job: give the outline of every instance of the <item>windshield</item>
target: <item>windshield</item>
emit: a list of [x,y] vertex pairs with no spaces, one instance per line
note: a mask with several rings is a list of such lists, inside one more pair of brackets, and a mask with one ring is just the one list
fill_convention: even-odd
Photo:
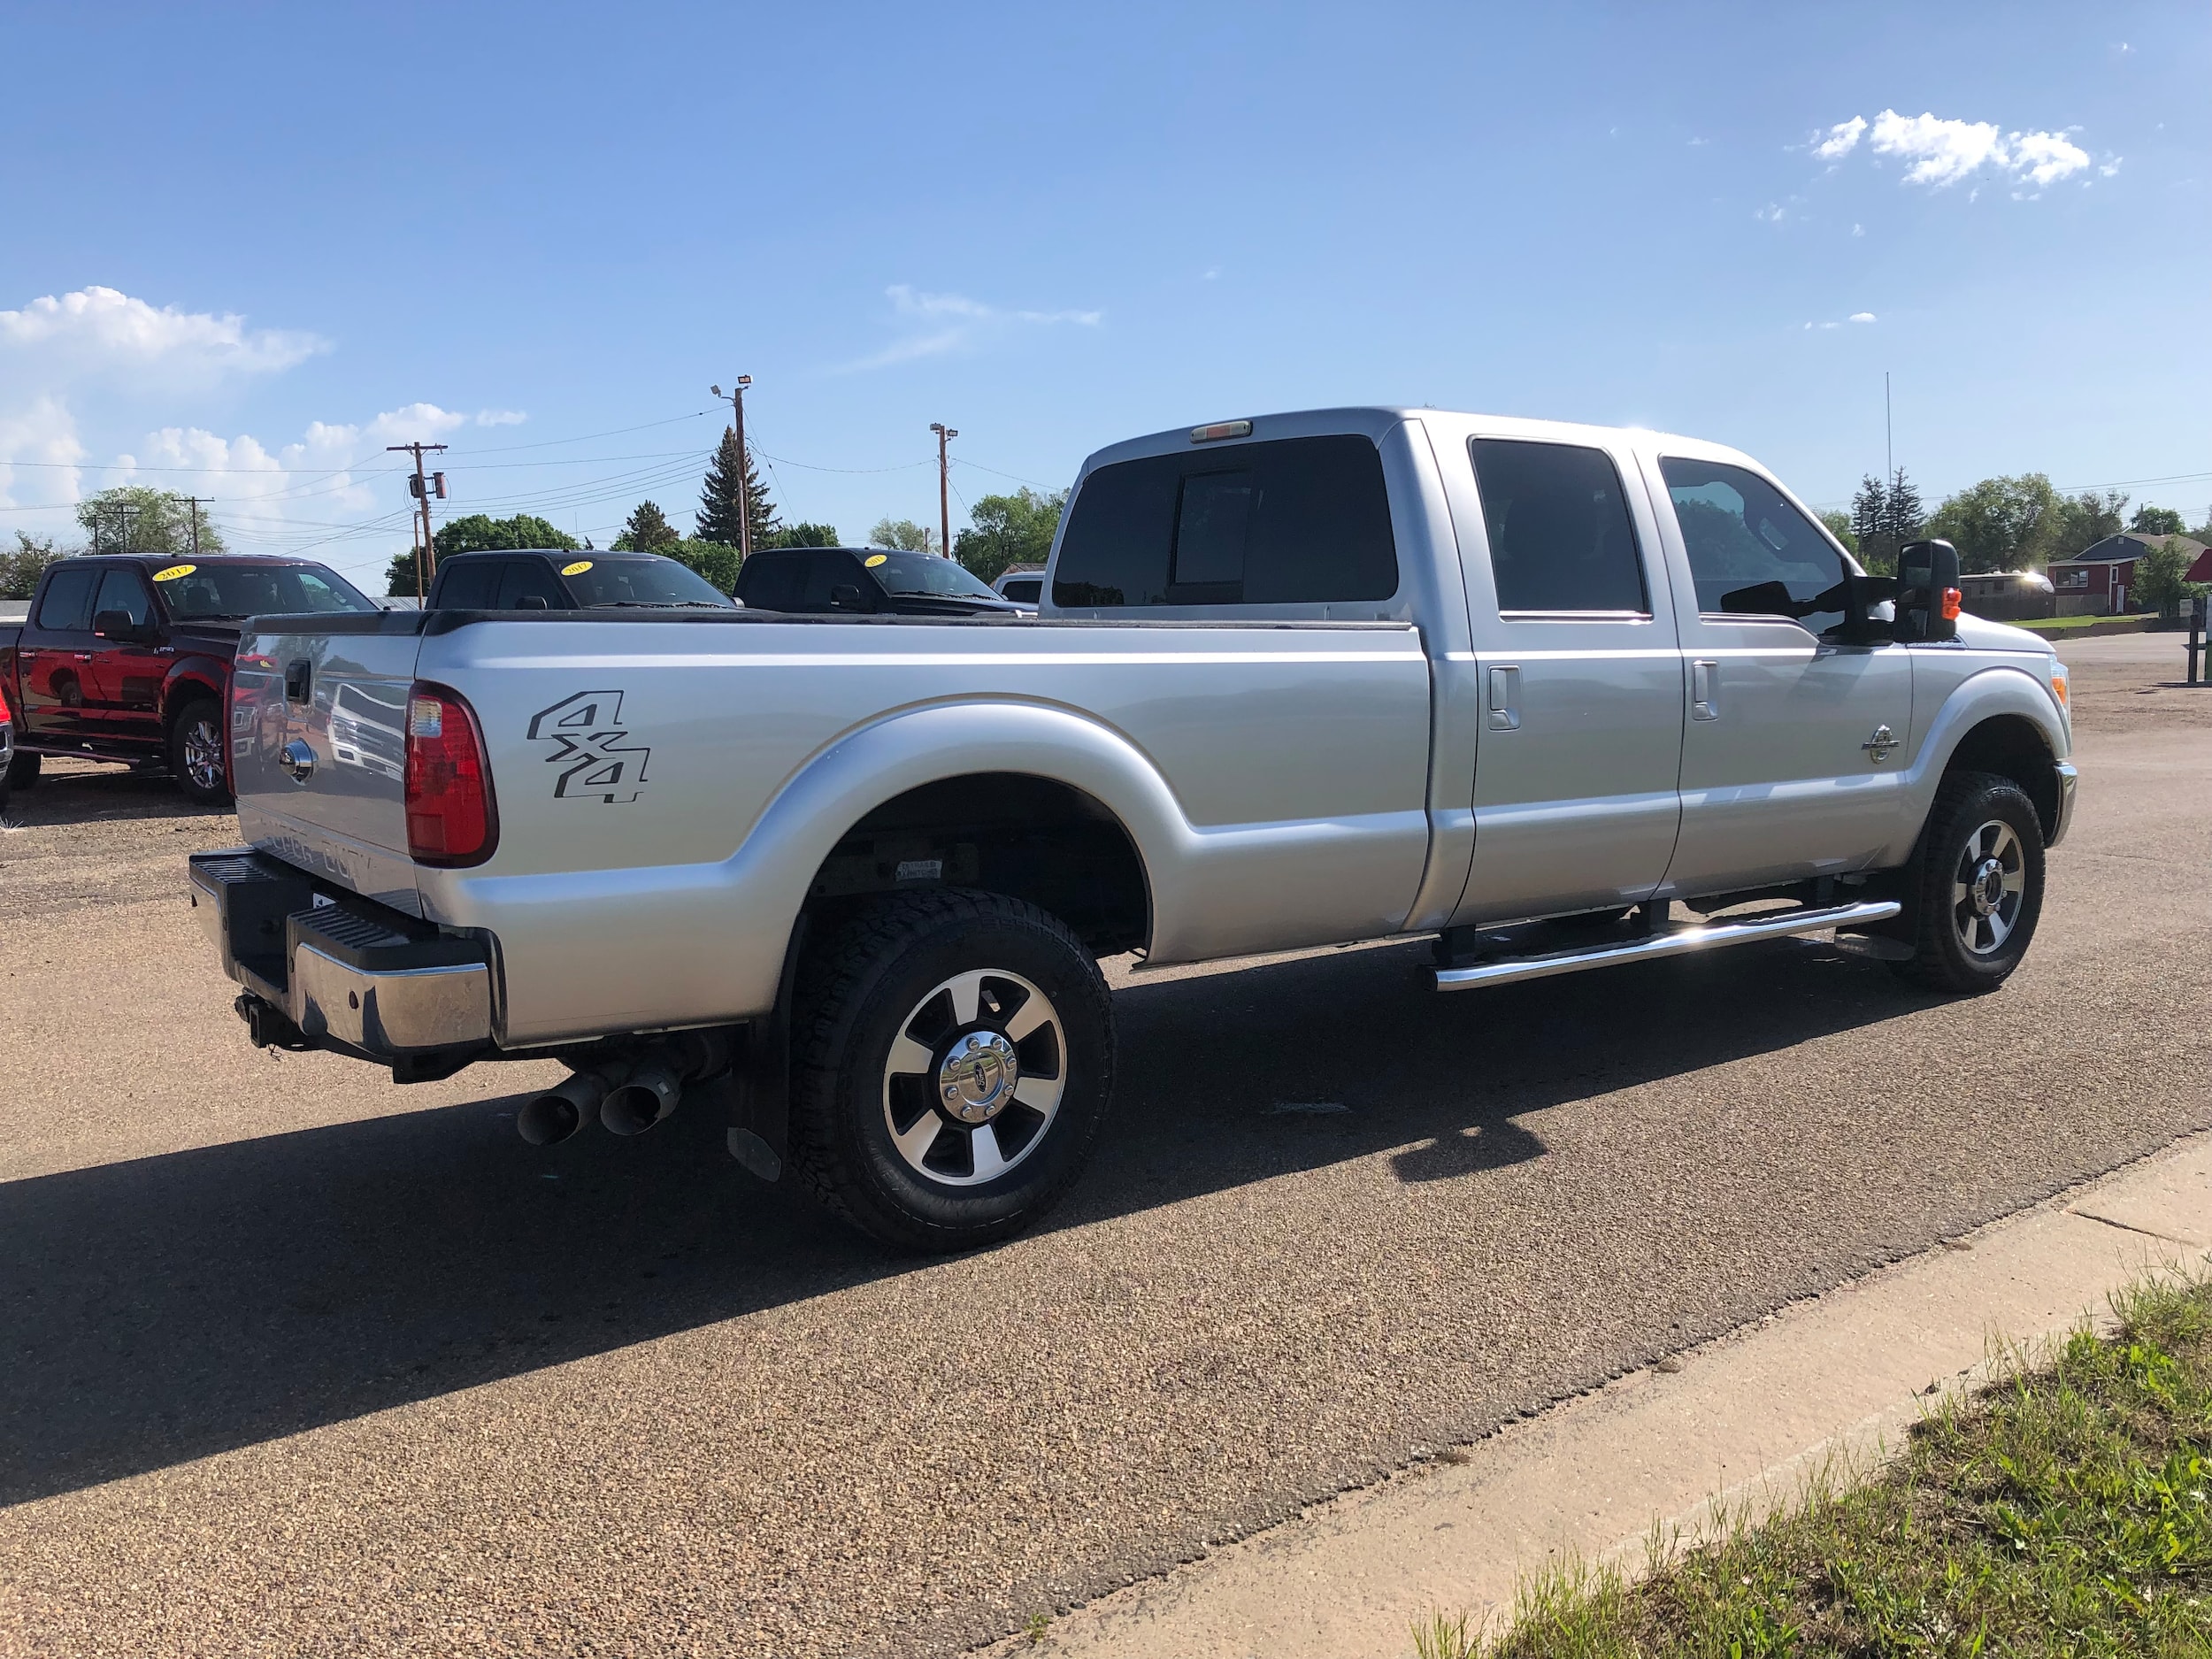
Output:
[[730,598],[687,567],[658,555],[581,557],[562,567],[562,575],[584,607],[630,605],[676,606],[693,605],[733,608]]
[[183,563],[154,572],[154,580],[173,619],[240,619],[250,616],[328,612],[375,612],[380,608],[333,571],[319,565],[251,565]]
[[895,594],[950,596],[998,600],[1001,596],[956,561],[931,554],[893,551],[864,554],[864,562],[887,591]]

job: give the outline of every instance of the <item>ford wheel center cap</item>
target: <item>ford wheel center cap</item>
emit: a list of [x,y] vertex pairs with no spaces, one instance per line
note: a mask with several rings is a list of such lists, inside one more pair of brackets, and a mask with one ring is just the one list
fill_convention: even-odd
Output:
[[1019,1077],[1018,1062],[1012,1043],[1000,1033],[986,1030],[967,1033],[955,1041],[938,1069],[938,1100],[945,1112],[964,1124],[981,1124],[995,1117],[1010,1096]]

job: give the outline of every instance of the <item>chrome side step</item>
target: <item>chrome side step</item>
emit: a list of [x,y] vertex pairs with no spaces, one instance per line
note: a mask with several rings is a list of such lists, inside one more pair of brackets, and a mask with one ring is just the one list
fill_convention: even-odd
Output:
[[1588,949],[1565,949],[1434,970],[1439,990],[1454,990],[1533,979],[1594,968],[1672,956],[1709,949],[1881,921],[1901,915],[1901,904],[1886,900],[1789,911],[1779,915],[1689,926]]

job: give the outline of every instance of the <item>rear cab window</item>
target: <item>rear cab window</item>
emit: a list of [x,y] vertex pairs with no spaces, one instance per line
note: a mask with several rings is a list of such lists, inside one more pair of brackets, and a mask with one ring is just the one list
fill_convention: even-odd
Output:
[[1399,566],[1380,454],[1372,441],[1351,434],[1255,442],[1134,459],[1099,467],[1086,478],[1071,508],[1052,576],[1052,604],[1064,610],[1330,604],[1389,600],[1399,591]]
[[49,578],[36,612],[35,626],[42,631],[65,633],[83,632],[89,630],[92,602],[100,570],[89,565],[58,568]]

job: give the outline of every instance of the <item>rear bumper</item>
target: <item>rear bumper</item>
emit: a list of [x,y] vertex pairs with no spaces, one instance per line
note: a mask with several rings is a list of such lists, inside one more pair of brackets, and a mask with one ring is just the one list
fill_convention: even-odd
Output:
[[[488,937],[456,935],[329,885],[291,865],[246,847],[191,856],[188,862],[191,900],[226,974],[261,1003],[288,1019],[305,1046],[331,1048],[388,1064],[459,1059],[491,1048],[493,1033],[493,951]],[[267,1022],[250,1019],[259,1040]]]
[[2062,841],[2069,831],[2075,807],[2078,776],[2077,769],[2068,761],[2057,761],[2053,764],[2057,787],[2057,809],[2052,831],[2046,841],[2047,847],[2055,847]]

